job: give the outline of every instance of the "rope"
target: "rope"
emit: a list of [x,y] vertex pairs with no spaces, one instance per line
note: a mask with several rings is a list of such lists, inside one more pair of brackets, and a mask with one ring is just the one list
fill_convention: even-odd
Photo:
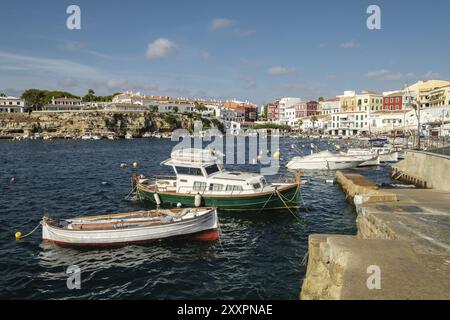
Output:
[[286,208],[297,220],[299,223],[304,224],[306,223],[296,215],[290,208],[286,203],[283,198],[283,197],[280,192],[279,192],[277,188],[275,191]]
[[34,233],[42,223],[43,222],[39,221],[38,225],[30,232],[25,235],[22,236],[20,233],[21,232],[16,232],[16,239],[19,240],[17,239],[22,239],[27,237]]

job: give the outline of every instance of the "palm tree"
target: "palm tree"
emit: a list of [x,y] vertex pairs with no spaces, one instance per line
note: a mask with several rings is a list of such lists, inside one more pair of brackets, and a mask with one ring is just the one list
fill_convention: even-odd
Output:
[[310,121],[312,122],[313,128],[314,130],[315,126],[315,122],[319,121],[318,120],[317,117],[313,115],[313,116],[310,117]]

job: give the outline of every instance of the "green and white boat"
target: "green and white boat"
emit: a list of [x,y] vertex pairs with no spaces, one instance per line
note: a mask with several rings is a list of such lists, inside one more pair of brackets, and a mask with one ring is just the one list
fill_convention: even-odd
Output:
[[137,198],[141,200],[148,200],[158,205],[165,206],[191,207],[208,206],[217,207],[221,210],[236,211],[255,211],[298,208],[298,197],[300,190],[300,179],[299,172],[296,176],[296,182],[286,183],[268,183],[263,175],[254,173],[226,171],[214,152],[209,150],[191,149],[179,149],[172,152],[171,157],[160,164],[172,167],[176,175],[172,177],[164,176],[149,178],[133,174],[133,185]]

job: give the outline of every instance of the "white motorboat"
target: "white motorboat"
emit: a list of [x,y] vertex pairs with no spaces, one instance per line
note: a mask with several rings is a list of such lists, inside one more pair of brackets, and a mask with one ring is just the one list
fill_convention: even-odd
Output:
[[70,219],[52,219],[44,217],[42,221],[42,237],[44,241],[63,246],[116,246],[134,243],[143,243],[168,238],[179,237],[210,241],[218,239],[218,220],[216,207],[191,208],[164,210],[160,209],[145,211],[104,215],[78,217]]
[[133,135],[130,133],[126,133],[125,138],[126,139],[133,139]]
[[399,160],[398,157],[398,151],[392,149],[388,147],[375,147],[371,148],[372,153],[373,152],[376,152],[378,155],[380,159],[380,162],[396,162]]
[[334,154],[329,151],[324,151],[317,153],[313,153],[309,155],[301,157],[295,157],[287,164],[287,168],[291,170],[301,170],[299,169],[308,170],[335,170],[353,168],[365,162],[373,159],[366,156],[356,156],[344,154]]
[[374,166],[380,165],[380,157],[379,157],[377,152],[367,149],[351,148],[353,149],[348,149],[347,154],[348,155],[356,156],[361,157],[367,157],[370,159],[367,161],[362,163],[357,167]]

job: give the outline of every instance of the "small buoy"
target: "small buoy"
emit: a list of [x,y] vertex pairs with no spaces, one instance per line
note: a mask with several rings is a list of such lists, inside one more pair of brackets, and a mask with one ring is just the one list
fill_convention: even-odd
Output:
[[194,203],[196,207],[200,207],[202,198],[200,194],[198,192],[195,196],[195,203]]
[[133,162],[132,164],[133,168],[137,168],[138,167],[138,163],[137,162]]
[[10,179],[10,183],[15,183],[16,181],[16,177],[14,176],[13,175]]
[[15,233],[15,236],[16,240],[20,239],[22,235],[21,232],[20,233],[19,231]]
[[179,208],[183,205],[181,203],[177,203],[177,208]]
[[121,162],[120,167],[123,168],[127,167],[127,164],[126,163],[122,163]]
[[273,155],[274,159],[279,160],[280,158],[280,153],[277,149],[277,151],[275,151]]
[[158,194],[156,193],[155,192],[154,197],[155,201],[158,206],[161,204],[161,200]]
[[109,183],[105,181],[102,181],[101,184],[103,185],[107,185]]

